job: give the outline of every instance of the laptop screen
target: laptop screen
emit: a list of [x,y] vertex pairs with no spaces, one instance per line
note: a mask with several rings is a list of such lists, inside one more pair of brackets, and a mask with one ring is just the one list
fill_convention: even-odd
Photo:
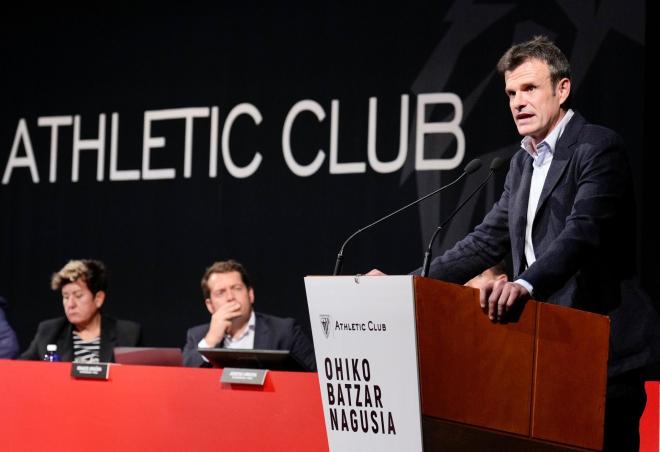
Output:
[[149,365],[168,366],[182,366],[182,353],[180,348],[139,347],[114,347],[114,357],[116,363],[125,364]]
[[204,356],[216,367],[254,368],[260,369],[296,371],[301,371],[305,369],[290,355],[289,350],[270,350],[248,349],[201,348],[198,348],[198,352]]

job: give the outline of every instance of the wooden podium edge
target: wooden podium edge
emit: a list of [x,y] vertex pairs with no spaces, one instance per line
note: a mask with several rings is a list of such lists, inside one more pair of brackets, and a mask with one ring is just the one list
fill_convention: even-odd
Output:
[[[533,372],[530,425],[530,436],[538,440],[570,444],[590,450],[601,450],[603,446],[604,432],[605,399],[607,379],[607,362],[609,354],[609,337],[610,319],[604,315],[553,304],[535,301],[538,306],[536,323],[535,356]],[[571,417],[555,416],[560,412],[571,412]],[[560,372],[554,371],[557,362],[562,363]]]
[[494,452],[593,452],[593,450],[575,447],[512,434],[500,431],[477,427],[423,415],[422,422],[424,451],[461,452],[485,451]]

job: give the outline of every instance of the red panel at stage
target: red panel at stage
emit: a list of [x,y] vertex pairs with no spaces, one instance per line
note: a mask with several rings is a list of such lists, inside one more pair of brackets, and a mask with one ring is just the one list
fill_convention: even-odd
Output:
[[269,372],[263,388],[220,384],[221,370],[112,365],[108,381],[76,380],[70,376],[71,363],[21,362],[0,360],[0,449],[12,451],[48,450],[52,451],[103,450],[141,451],[162,450],[276,450],[327,451],[327,443],[317,373]]
[[[317,375],[313,373],[269,372],[264,388],[220,384],[221,370],[112,365],[109,381],[77,380],[70,376],[71,363],[20,362],[0,360],[0,451],[84,451],[247,450],[328,451]],[[640,452],[660,452],[660,382],[647,382],[648,401],[640,426],[641,445]]]
[[640,423],[640,452],[660,452],[660,382],[656,381],[646,382],[647,404]]

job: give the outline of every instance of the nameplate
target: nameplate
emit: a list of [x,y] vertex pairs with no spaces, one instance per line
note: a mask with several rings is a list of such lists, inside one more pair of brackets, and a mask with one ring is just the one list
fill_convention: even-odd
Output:
[[74,362],[72,365],[71,375],[75,378],[93,379],[104,380],[108,380],[110,367],[109,363],[78,363]]
[[252,385],[263,386],[267,371],[266,369],[256,369],[232,368],[226,367],[223,371],[221,378],[221,383],[238,384]]

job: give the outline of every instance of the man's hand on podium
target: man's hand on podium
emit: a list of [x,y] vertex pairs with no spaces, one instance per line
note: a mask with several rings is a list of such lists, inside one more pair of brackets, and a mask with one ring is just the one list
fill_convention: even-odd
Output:
[[521,285],[514,282],[509,282],[502,280],[490,281],[480,288],[480,304],[481,308],[488,316],[491,321],[496,322],[501,322],[509,311],[511,310],[516,302],[524,301],[530,298],[529,292]]

